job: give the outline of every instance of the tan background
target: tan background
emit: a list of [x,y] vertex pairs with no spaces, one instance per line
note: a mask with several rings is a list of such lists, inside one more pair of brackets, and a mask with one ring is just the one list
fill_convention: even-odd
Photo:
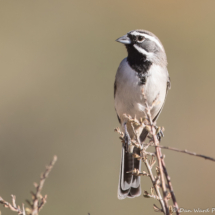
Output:
[[[116,70],[120,62],[126,55],[125,48],[114,40],[133,29],[140,28],[150,30],[160,38],[166,50],[169,63],[168,67],[172,82],[172,88],[158,123],[166,128],[165,137],[161,144],[190,150],[215,157],[215,131],[215,98],[215,0],[182,0],[178,1],[166,0],[136,0],[132,1],[112,0],[87,0],[83,1],[55,0],[1,0],[0,5],[0,144],[0,196],[10,201],[10,194],[16,194],[19,205],[30,196],[29,191],[33,189],[32,183],[39,180],[39,175],[55,153],[59,159],[44,187],[43,194],[48,194],[48,202],[40,214],[53,214],[108,215],[153,214],[152,204],[154,200],[139,198],[120,201],[116,197],[118,180],[121,146],[117,135],[112,131],[118,124],[113,105],[113,83]],[[215,187],[214,183],[215,171],[215,163],[186,155],[165,151],[167,163],[177,197],[180,206],[187,209],[215,207]],[[149,179],[142,179],[142,190],[149,190]],[[2,214],[15,214],[1,207]]]

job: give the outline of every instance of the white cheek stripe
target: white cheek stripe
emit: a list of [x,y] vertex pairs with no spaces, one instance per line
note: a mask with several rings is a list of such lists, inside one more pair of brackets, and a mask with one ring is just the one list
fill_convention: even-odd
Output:
[[140,33],[135,31],[131,33],[132,35],[137,36],[142,36],[154,42],[164,51],[164,49],[162,45],[157,39],[153,37],[148,35],[149,34]]
[[133,45],[136,50],[146,56],[148,60],[152,58],[154,54],[150,52],[145,51],[142,47],[141,49],[137,44],[135,44]]

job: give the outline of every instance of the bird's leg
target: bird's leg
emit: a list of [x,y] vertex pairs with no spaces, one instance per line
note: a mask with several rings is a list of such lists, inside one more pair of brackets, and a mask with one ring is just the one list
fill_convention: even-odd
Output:
[[124,126],[125,133],[124,138],[125,142],[124,145],[125,151],[128,152],[129,151],[129,147],[131,144],[131,139],[127,129],[127,124],[125,121]]
[[164,137],[164,135],[163,131],[161,127],[155,126],[156,130],[157,137],[160,143],[162,137]]

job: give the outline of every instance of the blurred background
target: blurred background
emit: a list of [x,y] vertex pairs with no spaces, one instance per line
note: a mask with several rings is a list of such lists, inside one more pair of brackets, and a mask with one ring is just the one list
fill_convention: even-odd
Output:
[[[38,182],[40,174],[55,154],[58,156],[58,161],[46,182],[42,194],[48,194],[48,202],[40,214],[60,214],[101,215],[117,214],[121,215],[140,214],[154,214],[152,204],[156,201],[142,197],[120,201],[117,198],[117,191],[121,152],[121,144],[114,130],[118,123],[114,108],[113,95],[113,85],[116,71],[120,62],[126,55],[125,47],[114,40],[133,29],[145,29],[153,32],[159,37],[165,48],[169,62],[168,67],[172,83],[165,106],[157,124],[165,127],[165,137],[162,141],[163,145],[180,148],[215,157],[214,133],[215,123],[215,101],[214,97],[215,87],[215,0],[185,0],[176,1],[168,0],[133,1],[111,0],[93,0],[89,1],[67,0],[18,0],[2,0],[0,4],[0,157],[0,196],[11,202],[11,194],[17,195],[17,204],[22,204],[30,195],[29,191],[34,189],[33,182]],[[163,150],[179,206],[188,209],[199,208],[203,209],[215,207],[214,199],[215,191],[214,179],[215,175],[215,163],[191,156]],[[142,178],[142,190],[150,191],[150,183],[148,178]],[[2,214],[15,214],[1,206]]]

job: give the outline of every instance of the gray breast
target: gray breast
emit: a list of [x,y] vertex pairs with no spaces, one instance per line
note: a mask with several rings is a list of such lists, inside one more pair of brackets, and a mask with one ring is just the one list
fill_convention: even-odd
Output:
[[125,113],[130,115],[134,118],[135,114],[137,118],[143,117],[145,108],[143,98],[142,91],[144,91],[148,102],[150,106],[155,99],[158,95],[158,101],[157,105],[153,108],[151,113],[153,118],[155,117],[161,108],[164,102],[166,94],[166,90],[168,75],[167,69],[153,63],[148,72],[149,77],[147,79],[145,85],[140,85],[139,82],[140,80],[137,73],[130,67],[128,63],[126,57],[121,63],[118,69],[116,76],[115,108],[118,115],[122,123],[126,120],[123,115]]

